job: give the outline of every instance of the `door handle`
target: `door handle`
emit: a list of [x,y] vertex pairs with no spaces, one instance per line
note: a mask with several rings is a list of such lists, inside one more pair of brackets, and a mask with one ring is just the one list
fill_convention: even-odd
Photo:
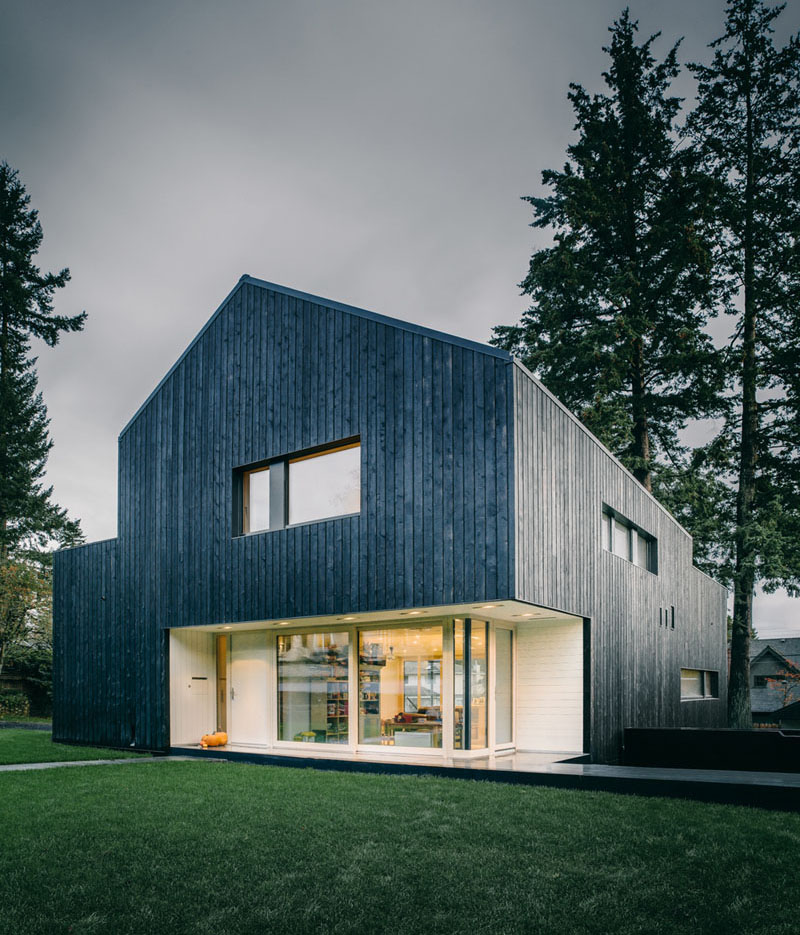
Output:
[[235,696],[235,691],[233,686],[231,686],[230,693],[231,700],[234,700]]

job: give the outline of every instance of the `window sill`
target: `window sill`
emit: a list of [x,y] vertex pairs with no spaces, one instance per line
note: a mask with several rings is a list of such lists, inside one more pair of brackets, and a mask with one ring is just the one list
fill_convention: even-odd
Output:
[[658,571],[654,571],[642,565],[639,565],[613,552],[604,546],[601,547],[603,553],[623,562],[628,566],[639,569],[655,577],[658,577]]
[[289,524],[285,526],[272,529],[257,530],[252,532],[242,533],[232,536],[232,539],[244,539],[265,534],[273,533],[300,528],[307,526],[353,518],[361,515],[360,511],[355,513],[345,514],[306,521],[301,523]]

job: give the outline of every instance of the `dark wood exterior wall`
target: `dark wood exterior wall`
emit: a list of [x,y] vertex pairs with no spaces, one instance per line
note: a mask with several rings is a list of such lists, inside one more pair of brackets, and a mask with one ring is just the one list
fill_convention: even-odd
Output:
[[[595,759],[616,760],[625,726],[722,726],[725,708],[725,591],[691,566],[691,539],[583,427],[519,365],[502,353],[244,278],[120,435],[118,539],[61,552],[56,555],[54,609],[56,648],[54,736],[58,739],[150,748],[168,746],[167,628],[515,598],[585,618],[590,636],[590,734]],[[238,467],[359,435],[362,448],[361,514],[246,536],[232,536],[233,471]],[[604,502],[658,539],[657,576],[601,549],[601,513]],[[680,667],[719,670],[721,691],[719,700],[680,703]],[[676,608],[676,628],[659,626],[659,608]]]
[[[615,761],[619,755],[624,726],[724,726],[726,703],[726,590],[693,567],[691,539],[682,528],[550,393],[520,365],[514,364],[515,423],[516,591],[518,599],[587,618],[591,633],[591,749],[596,760]],[[611,507],[658,539],[658,574],[654,574],[602,549],[602,504]],[[720,699],[680,702],[680,667],[715,670],[720,673]],[[659,625],[659,610],[675,607],[676,627]]]
[[[57,738],[88,741],[101,734],[103,742],[161,748],[168,744],[166,628],[509,598],[513,594],[512,362],[503,352],[439,338],[432,333],[244,279],[120,436],[116,611],[88,612],[100,567],[108,574],[109,547],[60,553],[56,570],[58,589],[55,610],[59,660]],[[362,501],[359,515],[240,537],[232,537],[233,470],[239,466],[355,436],[361,436]],[[114,711],[114,693],[131,704],[124,717],[100,729],[87,724],[91,712]],[[82,657],[92,639],[125,648],[96,668]],[[93,709],[84,711],[71,695],[81,691],[82,675],[66,686],[67,673],[84,673],[93,680]]]
[[53,738],[97,744],[126,745],[130,743],[132,701],[135,688],[125,677],[134,647],[119,624],[117,610],[118,576],[118,544],[116,538],[56,552],[54,556],[54,613]]

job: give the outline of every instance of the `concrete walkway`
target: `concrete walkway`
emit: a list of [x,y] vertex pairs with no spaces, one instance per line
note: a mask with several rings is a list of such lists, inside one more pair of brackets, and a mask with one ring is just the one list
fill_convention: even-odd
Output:
[[0,720],[0,729],[21,729],[43,731],[52,731],[52,722],[46,722],[16,721],[10,720]]
[[115,759],[79,760],[71,761],[15,764],[0,765],[0,772],[9,771],[18,771],[41,770],[53,768],[106,765],[118,765],[189,760],[193,758],[186,756],[143,756],[133,758]]

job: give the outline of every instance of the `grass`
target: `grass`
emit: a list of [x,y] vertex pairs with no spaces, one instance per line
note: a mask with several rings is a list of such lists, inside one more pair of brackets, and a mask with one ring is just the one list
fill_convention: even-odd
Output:
[[52,719],[51,717],[45,717],[26,715],[15,715],[3,713],[4,714],[0,714],[0,721],[7,721],[25,723],[50,724]]
[[89,747],[84,747],[52,743],[51,732],[35,730],[7,728],[0,730],[0,765],[46,762],[57,762],[108,759],[118,759],[134,757],[141,755],[132,752]]
[[698,803],[423,777],[369,775],[199,762],[142,763],[134,768],[101,767],[0,775],[0,894],[4,929],[17,935],[72,933],[327,933],[412,935],[446,933],[535,933],[561,935],[701,932],[708,935],[797,932],[797,856],[800,851],[800,815]]

